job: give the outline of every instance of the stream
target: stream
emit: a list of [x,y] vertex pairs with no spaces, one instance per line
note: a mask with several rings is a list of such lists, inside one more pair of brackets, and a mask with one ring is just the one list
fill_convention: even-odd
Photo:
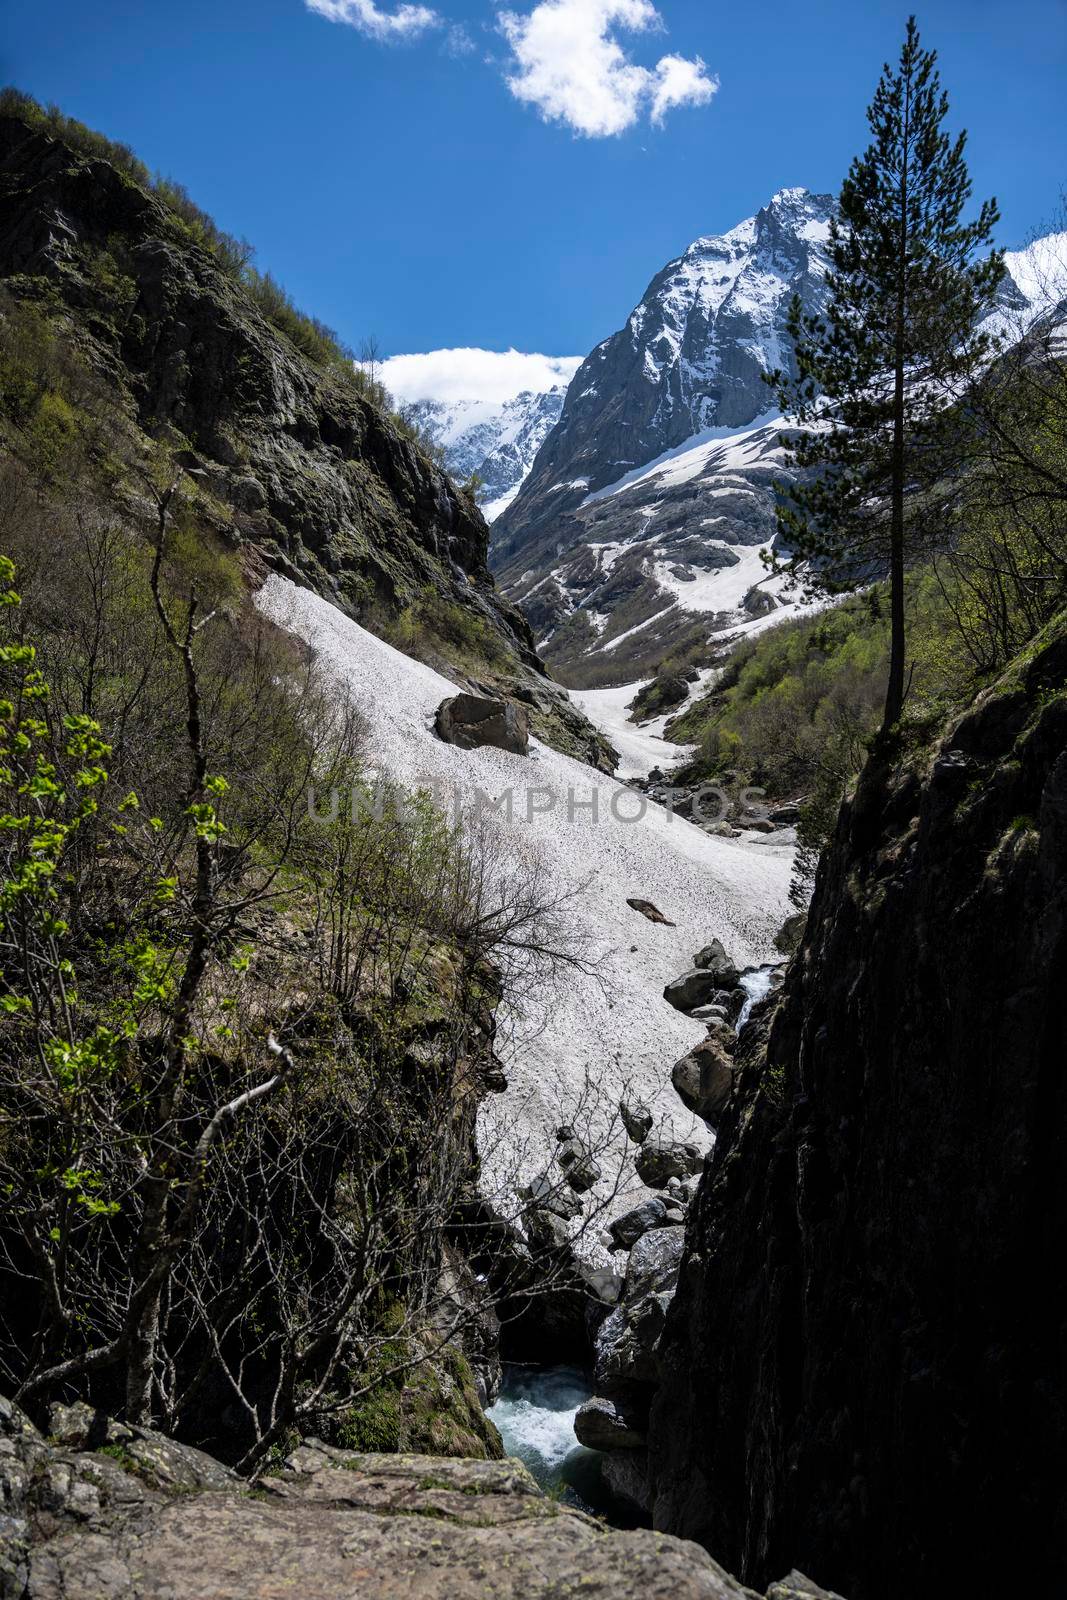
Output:
[[603,1518],[616,1527],[630,1528],[648,1524],[635,1508],[615,1497],[602,1478],[602,1454],[579,1445],[572,1429],[577,1410],[594,1392],[583,1370],[567,1366],[539,1368],[506,1363],[500,1394],[487,1413],[500,1431],[507,1454],[519,1458],[546,1492],[567,1504]]

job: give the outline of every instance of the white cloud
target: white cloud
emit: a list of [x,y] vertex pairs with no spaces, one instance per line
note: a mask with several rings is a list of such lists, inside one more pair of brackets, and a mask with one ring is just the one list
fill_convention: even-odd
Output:
[[393,356],[383,363],[378,374],[396,401],[402,405],[427,398],[441,401],[478,400],[500,405],[523,391],[544,392],[560,383],[569,383],[583,357],[553,357],[510,350],[502,352],[473,348],[460,348]]
[[634,62],[615,36],[617,31],[636,33],[663,30],[662,18],[650,0],[540,0],[529,13],[500,12],[500,27],[513,51],[513,67],[506,80],[514,97],[535,106],[545,120],[562,122],[587,138],[617,135],[635,124],[646,108],[657,125],[674,106],[708,104],[719,85],[700,59],[667,54],[651,69]]
[[403,3],[391,11],[379,7],[375,0],[305,0],[307,8],[331,21],[346,24],[379,41],[397,41],[416,37],[429,29],[440,26],[442,20],[434,10],[422,4]]

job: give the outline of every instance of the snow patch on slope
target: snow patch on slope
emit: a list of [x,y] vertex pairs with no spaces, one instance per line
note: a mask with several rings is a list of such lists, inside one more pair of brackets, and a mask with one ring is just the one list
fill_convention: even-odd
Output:
[[[432,730],[436,707],[457,685],[376,638],[316,594],[273,574],[255,597],[259,611],[309,645],[327,675],[364,713],[369,757],[407,788],[446,786],[466,804],[514,789],[514,820],[486,811],[487,824],[508,830],[508,850],[540,863],[555,893],[576,895],[570,906],[585,949],[602,957],[596,977],[571,973],[544,997],[536,1028],[518,1026],[510,1043],[507,1017],[501,1030],[509,1090],[485,1104],[481,1137],[493,1167],[519,1158],[530,1176],[543,1169],[552,1153],[561,1104],[581,1096],[587,1077],[601,1090],[605,1118],[625,1089],[652,1106],[657,1125],[707,1147],[708,1129],[684,1109],[670,1082],[670,1065],[704,1036],[703,1026],[673,1010],[662,998],[663,985],[689,966],[693,952],[717,935],[742,965],[757,964],[771,956],[773,938],[788,910],[791,848],[775,842],[748,843],[712,837],[650,803],[640,821],[619,820],[638,811],[643,798],[590,768],[533,741],[528,758],[489,748],[464,751],[439,741]],[[618,1171],[627,1175],[613,1212],[647,1193],[633,1175],[632,1152],[620,1135],[609,1154],[599,1192],[606,1196]],[[677,926],[653,924],[626,905],[628,897],[650,898]],[[556,805],[527,819],[526,795],[529,789],[554,792]],[[595,791],[597,816],[587,806]]]

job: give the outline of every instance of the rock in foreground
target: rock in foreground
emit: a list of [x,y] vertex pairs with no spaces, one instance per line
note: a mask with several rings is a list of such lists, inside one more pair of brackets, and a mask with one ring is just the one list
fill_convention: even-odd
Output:
[[[311,1600],[547,1600],[573,1593],[627,1600],[755,1600],[696,1544],[647,1531],[607,1532],[594,1520],[544,1497],[522,1464],[421,1456],[355,1455],[311,1443],[292,1452],[280,1473],[247,1485],[227,1482],[223,1468],[179,1444],[158,1440],[169,1465],[166,1476],[112,1445],[109,1454],[59,1446],[45,1439],[15,1406],[0,1399],[0,1600],[270,1600],[295,1595]],[[189,1471],[174,1465],[187,1452]]]

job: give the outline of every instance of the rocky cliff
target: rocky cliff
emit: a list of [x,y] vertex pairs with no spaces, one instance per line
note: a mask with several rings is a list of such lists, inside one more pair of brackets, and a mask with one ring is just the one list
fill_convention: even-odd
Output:
[[478,509],[387,412],[360,391],[341,367],[311,360],[266,314],[235,272],[167,202],[113,162],[78,148],[19,115],[0,115],[0,281],[12,295],[41,309],[103,381],[108,399],[194,478],[226,543],[268,566],[317,591],[380,633],[406,626],[404,646],[467,678],[535,696],[535,729],[573,755],[603,759],[602,748],[584,717],[546,680],[524,617],[497,592],[487,567],[488,529]]
[[790,968],[780,1009],[742,1044],[743,1069],[691,1217],[678,1291],[660,1352],[662,1383],[651,1417],[650,1458],[656,1526],[702,1542],[754,1585],[788,1556],[861,1600],[927,1600],[963,1592],[980,1600],[1016,1593],[1058,1593],[1067,1579],[1066,1319],[1059,1278],[1067,1240],[1063,1169],[1067,1145],[1067,627],[1052,630],[936,742],[872,761],[844,812],[819,876],[804,943]]

